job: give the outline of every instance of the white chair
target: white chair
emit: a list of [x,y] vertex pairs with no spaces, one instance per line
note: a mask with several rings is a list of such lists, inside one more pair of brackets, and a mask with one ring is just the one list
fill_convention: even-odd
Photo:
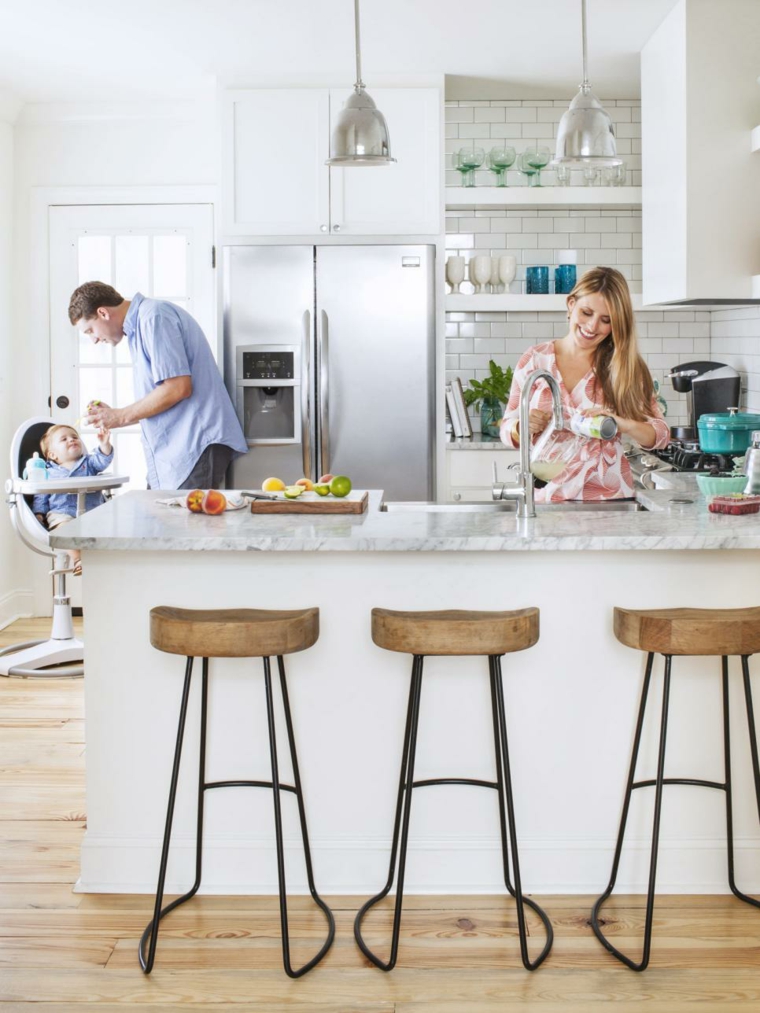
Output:
[[50,572],[56,581],[53,602],[53,618],[50,636],[47,640],[23,642],[0,650],[0,676],[39,677],[81,677],[83,673],[84,643],[74,636],[71,601],[66,592],[66,575],[72,572],[68,553],[64,550],[54,550],[50,544],[50,532],[39,522],[32,509],[33,495],[37,493],[75,493],[78,497],[78,514],[83,512],[87,493],[102,491],[106,497],[128,481],[128,477],[107,475],[41,482],[27,481],[22,477],[26,462],[40,447],[40,441],[44,433],[56,420],[44,417],[34,417],[23,423],[13,437],[10,454],[11,477],[6,483],[7,502],[13,526],[23,543],[33,551],[53,559],[53,568]]

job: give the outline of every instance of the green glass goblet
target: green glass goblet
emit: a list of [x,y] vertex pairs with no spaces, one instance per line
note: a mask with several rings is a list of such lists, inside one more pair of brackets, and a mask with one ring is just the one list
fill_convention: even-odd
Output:
[[485,160],[485,152],[483,148],[477,147],[461,148],[454,154],[453,163],[453,167],[462,174],[462,186],[467,187],[475,187],[475,174],[474,170],[481,167]]
[[552,154],[549,148],[545,146],[533,146],[525,149],[522,156],[524,162],[534,170],[534,175],[529,178],[529,185],[539,187],[542,185],[540,179],[540,172],[551,160]]
[[496,176],[496,187],[507,187],[506,171],[514,164],[516,157],[516,152],[514,147],[509,146],[507,147],[494,147],[488,153],[486,160],[486,165]]

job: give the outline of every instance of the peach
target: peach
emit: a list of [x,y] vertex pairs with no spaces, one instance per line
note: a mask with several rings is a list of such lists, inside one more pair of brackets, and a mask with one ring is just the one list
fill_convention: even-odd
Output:
[[203,507],[202,505],[205,494],[203,490],[197,489],[188,493],[186,500],[186,507],[192,512],[199,513],[203,512]]
[[332,480],[334,476],[330,473],[324,475],[319,478],[318,484],[324,484],[328,485]]
[[314,488],[314,483],[309,479],[304,477],[298,480],[293,484],[296,486],[301,486],[307,491],[312,491]]
[[202,501],[202,507],[204,514],[213,515],[221,514],[225,509],[227,505],[225,496],[220,491],[214,490],[208,490],[205,494]]

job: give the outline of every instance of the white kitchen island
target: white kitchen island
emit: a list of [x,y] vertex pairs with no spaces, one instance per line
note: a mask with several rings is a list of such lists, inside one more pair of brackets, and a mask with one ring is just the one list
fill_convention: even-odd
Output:
[[[385,880],[412,659],[375,648],[370,637],[370,609],[510,609],[539,606],[542,636],[535,648],[503,659],[504,681],[524,890],[532,893],[599,893],[608,880],[645,659],[614,640],[611,608],[750,606],[760,604],[760,517],[710,516],[703,503],[651,513],[548,512],[524,522],[511,513],[380,513],[380,494],[372,494],[369,512],[362,517],[255,516],[246,510],[211,518],[155,503],[167,493],[131,492],[87,514],[53,537],[56,548],[80,547],[84,564],[87,822],[78,890],[151,893],[155,886],[184,669],[182,658],[158,653],[149,644],[149,610],[156,605],[202,608],[244,607],[290,609],[319,606],[321,635],[313,649],[285,658],[319,892],[373,894]],[[414,793],[406,892],[499,892],[502,888],[496,793],[448,785]],[[416,777],[494,777],[493,748],[486,658],[430,658],[424,665]],[[236,787],[207,795],[203,890],[221,893],[268,893],[277,891],[271,792]],[[262,666],[258,659],[211,661],[208,780],[270,778]],[[720,792],[670,786],[665,796],[657,889],[675,892],[725,892],[724,800]],[[722,779],[719,659],[675,659],[666,775]],[[737,882],[748,892],[760,891],[760,839],[738,662],[731,662]],[[198,662],[191,695],[166,892],[180,892],[193,882],[200,678]],[[618,882],[620,891],[640,892],[646,881],[653,792],[638,791],[630,814],[628,851]],[[290,890],[306,891],[294,799],[283,795]],[[643,776],[653,776],[662,675],[658,660],[652,707],[642,744]],[[279,724],[281,777],[289,778],[283,722]],[[652,493],[651,505],[667,506],[673,493]],[[760,691],[759,663],[750,662]]]

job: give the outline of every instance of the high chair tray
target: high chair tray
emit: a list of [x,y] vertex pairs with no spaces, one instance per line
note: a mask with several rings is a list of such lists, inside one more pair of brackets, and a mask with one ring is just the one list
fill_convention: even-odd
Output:
[[129,481],[129,476],[118,476],[107,474],[102,475],[42,481],[13,480],[13,490],[24,495],[40,495],[50,493],[76,493],[102,490],[120,487]]

